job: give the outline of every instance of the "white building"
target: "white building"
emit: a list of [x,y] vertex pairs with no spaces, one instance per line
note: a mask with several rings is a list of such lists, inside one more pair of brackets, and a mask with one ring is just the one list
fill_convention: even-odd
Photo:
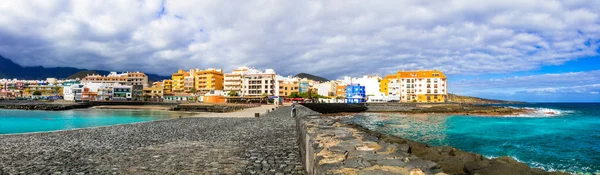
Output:
[[249,69],[242,77],[243,84],[242,85],[242,96],[261,96],[264,94],[271,95],[275,95],[275,89],[277,89],[275,85],[275,78],[276,74],[273,69],[266,69],[265,71],[261,71],[254,69]]
[[327,97],[336,95],[335,94],[335,82],[326,82],[315,85],[316,87],[317,85],[317,91],[318,95]]
[[242,92],[242,90],[243,82],[242,77],[248,72],[249,68],[244,66],[236,69],[231,72],[233,73],[224,74],[224,91],[227,93],[231,91],[233,91],[239,94],[243,93]]
[[148,85],[148,78],[144,73],[138,72],[130,72],[122,73],[118,74],[117,72],[110,72],[110,74],[105,76],[99,75],[89,75],[85,77],[81,80],[81,83],[95,83],[114,84],[116,83],[122,85],[130,85],[128,86],[137,85],[143,85],[143,87],[147,87]]

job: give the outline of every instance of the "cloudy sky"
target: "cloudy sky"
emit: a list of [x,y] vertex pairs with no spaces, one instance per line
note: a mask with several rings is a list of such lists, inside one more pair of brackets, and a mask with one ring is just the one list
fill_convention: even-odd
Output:
[[444,71],[449,76],[450,92],[499,99],[531,101],[600,101],[600,0],[571,0],[567,1],[545,0],[437,0],[359,1],[347,0],[315,1],[275,0],[235,1],[219,0],[181,1],[108,0],[100,1],[74,0],[33,0],[13,1],[9,0],[0,2],[0,54],[22,65],[51,67],[64,66],[92,69],[141,71],[166,75],[178,69],[218,67],[229,71],[238,66],[245,65],[262,69],[271,68],[284,75],[306,72],[334,79],[345,75],[358,76],[365,74],[389,74],[398,70],[437,69]]

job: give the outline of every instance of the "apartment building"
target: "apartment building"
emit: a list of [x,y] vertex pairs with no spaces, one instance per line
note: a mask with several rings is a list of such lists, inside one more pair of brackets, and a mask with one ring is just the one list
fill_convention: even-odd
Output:
[[194,74],[195,78],[195,85],[194,85],[197,92],[201,94],[205,94],[212,90],[223,90],[224,88],[224,77],[223,70],[221,69],[209,68],[210,69],[200,70],[196,70]]
[[230,73],[224,74],[224,88],[223,90],[227,93],[232,91],[238,93],[236,94],[241,94],[242,92],[243,81],[242,79],[243,75],[247,73],[249,69],[249,68],[244,66],[238,68],[234,70]]
[[195,89],[196,80],[195,75],[197,69],[191,69],[184,78],[184,92],[187,93],[196,93],[197,89]]
[[189,74],[189,73],[183,70],[178,70],[176,73],[172,74],[172,92],[175,93],[183,93],[185,89],[185,77],[190,75]]
[[242,85],[242,96],[252,96],[256,97],[261,96],[265,94],[270,95],[275,95],[276,87],[275,76],[277,75],[273,69],[266,69],[265,71],[261,71],[253,69],[249,69],[242,77],[243,84]]
[[415,71],[399,71],[396,75],[400,85],[399,87],[400,91],[392,91],[392,93],[399,93],[401,102],[445,102],[447,98],[447,80],[445,75],[441,71],[437,70],[419,70]]
[[147,87],[143,89],[143,91],[144,101],[148,101],[161,102],[164,96],[164,91],[163,87],[159,86],[154,86],[152,87]]
[[318,95],[328,97],[334,97],[336,92],[336,85],[335,81],[330,81],[332,82],[323,82],[316,85],[315,84],[317,91]]
[[162,84],[164,91],[165,94],[172,93],[173,85],[172,80],[164,80]]
[[396,74],[392,74],[387,76],[380,81],[380,92],[384,95],[382,96],[386,96],[388,101],[392,100],[395,101],[400,101],[401,92],[401,88],[400,79],[398,79]]
[[280,75],[276,76],[277,90],[277,92],[275,94],[280,97],[287,97],[291,95],[293,93],[299,93],[299,79],[294,77],[288,76],[289,77],[278,76]]
[[119,74],[116,72],[112,72],[108,75],[104,76],[95,74],[96,75],[89,75],[85,77],[81,80],[81,83],[93,83],[116,84],[132,86],[133,85],[141,85],[145,87],[149,86],[148,85],[148,78],[144,73],[138,72],[128,72]]
[[148,87],[148,77],[145,73],[137,72],[128,72],[126,73],[125,73],[127,77],[127,83],[124,85],[133,86],[137,85],[141,85],[144,87]]
[[348,85],[337,84],[335,90],[336,88],[335,95],[337,97],[345,97],[346,95],[346,86]]

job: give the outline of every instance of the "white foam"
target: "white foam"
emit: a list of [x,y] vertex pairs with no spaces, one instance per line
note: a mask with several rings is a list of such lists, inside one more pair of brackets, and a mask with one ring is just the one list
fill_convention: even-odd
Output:
[[508,115],[504,117],[530,117],[534,118],[538,117],[550,117],[563,116],[569,114],[567,113],[572,113],[572,111],[565,110],[561,110],[548,108],[539,108],[521,107],[510,107],[512,108],[521,109],[525,109],[533,111],[531,113],[516,115]]

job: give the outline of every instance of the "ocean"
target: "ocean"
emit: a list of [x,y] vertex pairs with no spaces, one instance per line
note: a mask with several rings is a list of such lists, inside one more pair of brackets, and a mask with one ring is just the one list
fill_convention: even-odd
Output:
[[519,161],[534,167],[540,168],[550,171],[563,171],[572,173],[591,174],[600,174],[600,103],[530,103],[532,104],[504,105],[510,107],[535,109],[536,113],[527,115],[490,117],[486,116],[460,116],[421,115],[411,116],[400,114],[384,114],[368,113],[360,114],[350,119],[349,122],[356,123],[372,130],[405,138],[435,146],[451,146],[462,150],[481,154],[489,158],[504,156],[510,156]]
[[85,109],[58,111],[38,111],[16,110],[8,110],[0,109],[0,134],[11,134],[35,132],[54,131],[103,126],[141,122],[163,119],[174,117],[181,115],[174,112],[166,111],[140,110],[119,110],[97,109]]

